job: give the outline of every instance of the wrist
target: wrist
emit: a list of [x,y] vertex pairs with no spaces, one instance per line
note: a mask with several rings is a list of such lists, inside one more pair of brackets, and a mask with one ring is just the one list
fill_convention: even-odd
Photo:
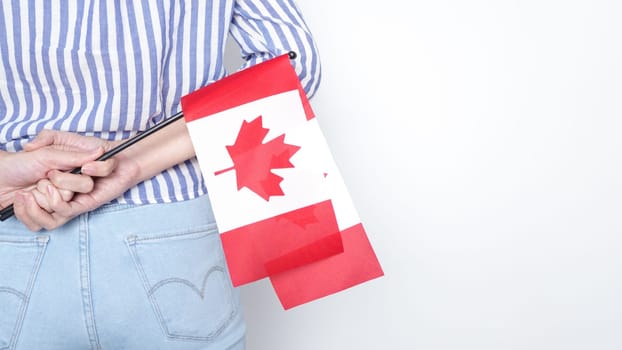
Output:
[[173,123],[162,130],[144,139],[120,153],[124,159],[133,161],[138,169],[138,175],[140,182],[149,179],[174,166],[194,157],[194,149],[189,136],[185,123],[181,120]]
[[125,175],[122,176],[126,179],[128,187],[132,187],[150,177],[145,175],[142,168],[140,164],[134,157],[132,154],[124,153],[124,152],[120,153],[114,157],[116,162],[115,170]]
[[6,194],[11,192],[16,189],[3,181],[5,180],[9,180],[10,175],[10,171],[13,166],[10,162],[11,153],[4,151],[0,151],[0,174],[4,174],[0,178],[0,207],[4,207],[4,198]]

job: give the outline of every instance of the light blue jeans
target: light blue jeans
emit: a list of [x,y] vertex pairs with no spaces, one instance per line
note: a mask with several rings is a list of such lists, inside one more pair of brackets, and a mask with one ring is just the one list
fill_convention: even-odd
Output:
[[154,350],[159,349],[244,349],[245,325],[240,307],[238,290],[232,287],[226,267],[219,235],[208,198],[201,198],[178,203],[136,206],[124,205],[110,205],[80,216],[59,229],[52,231],[30,232],[14,218],[0,223],[0,350],[58,350],[91,349],[119,350],[126,349]]

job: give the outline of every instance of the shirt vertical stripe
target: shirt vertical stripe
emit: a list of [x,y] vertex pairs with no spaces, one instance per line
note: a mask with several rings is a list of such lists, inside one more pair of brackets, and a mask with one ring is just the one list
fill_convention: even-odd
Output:
[[[9,2],[0,2],[0,132],[0,150],[16,151],[45,127],[115,140],[127,138],[179,111],[180,97],[227,75],[223,60],[227,36],[231,35],[238,43],[246,62],[241,69],[291,50],[300,55],[293,63],[310,97],[317,87],[320,75],[317,51],[309,31],[292,0],[164,0],[155,2],[150,0],[123,1],[87,0],[80,2],[53,2],[45,0],[16,0]],[[194,157],[132,188],[115,201],[136,204],[179,201],[205,194],[205,189],[197,161]]]

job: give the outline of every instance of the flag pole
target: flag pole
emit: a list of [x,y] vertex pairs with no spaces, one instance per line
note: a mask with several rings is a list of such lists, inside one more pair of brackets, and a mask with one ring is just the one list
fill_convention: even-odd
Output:
[[[106,152],[103,155],[96,159],[96,161],[104,161],[110,158],[148,136],[156,132],[178,120],[183,118],[183,112],[181,111],[162,122],[157,124],[141,133],[140,133],[125,141],[125,142]],[[4,221],[14,215],[14,206],[12,204],[0,210],[0,221]],[[288,51],[288,58],[292,60],[297,58],[297,53],[294,51]],[[76,168],[70,171],[70,173],[75,174],[81,174],[81,168]]]
[[[150,135],[173,123],[178,120],[183,118],[183,113],[181,111],[162,122],[128,139],[124,142],[101,155],[96,161],[104,161],[110,158],[131,146]],[[13,203],[0,211],[0,221],[4,221],[14,215],[14,210]],[[71,174],[81,174],[81,168],[76,168],[70,171]]]

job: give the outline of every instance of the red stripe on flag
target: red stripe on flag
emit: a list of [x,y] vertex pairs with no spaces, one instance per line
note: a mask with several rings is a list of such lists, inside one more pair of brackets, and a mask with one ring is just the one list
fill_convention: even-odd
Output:
[[343,243],[344,252],[310,264],[278,274],[270,276],[271,282],[284,308],[288,309],[335,293],[384,275],[381,267],[367,237],[362,224],[358,224],[341,232]]
[[295,250],[276,259],[266,262],[265,267],[268,275],[273,275],[295,268],[320,260],[339,253],[343,253],[343,244],[340,232],[337,232],[317,241]]
[[315,116],[297,75],[289,60],[289,56],[285,54],[258,64],[237,72],[182,97],[181,104],[185,120],[189,122],[251,102],[259,99],[298,89],[308,121]]
[[[331,200],[322,202],[282,214],[222,233],[222,242],[233,285],[237,286],[252,282],[268,276],[267,265],[271,273],[277,273],[343,252],[343,246],[334,242],[334,235],[339,232]],[[315,249],[318,245],[323,249]],[[321,239],[327,239],[323,244]]]

